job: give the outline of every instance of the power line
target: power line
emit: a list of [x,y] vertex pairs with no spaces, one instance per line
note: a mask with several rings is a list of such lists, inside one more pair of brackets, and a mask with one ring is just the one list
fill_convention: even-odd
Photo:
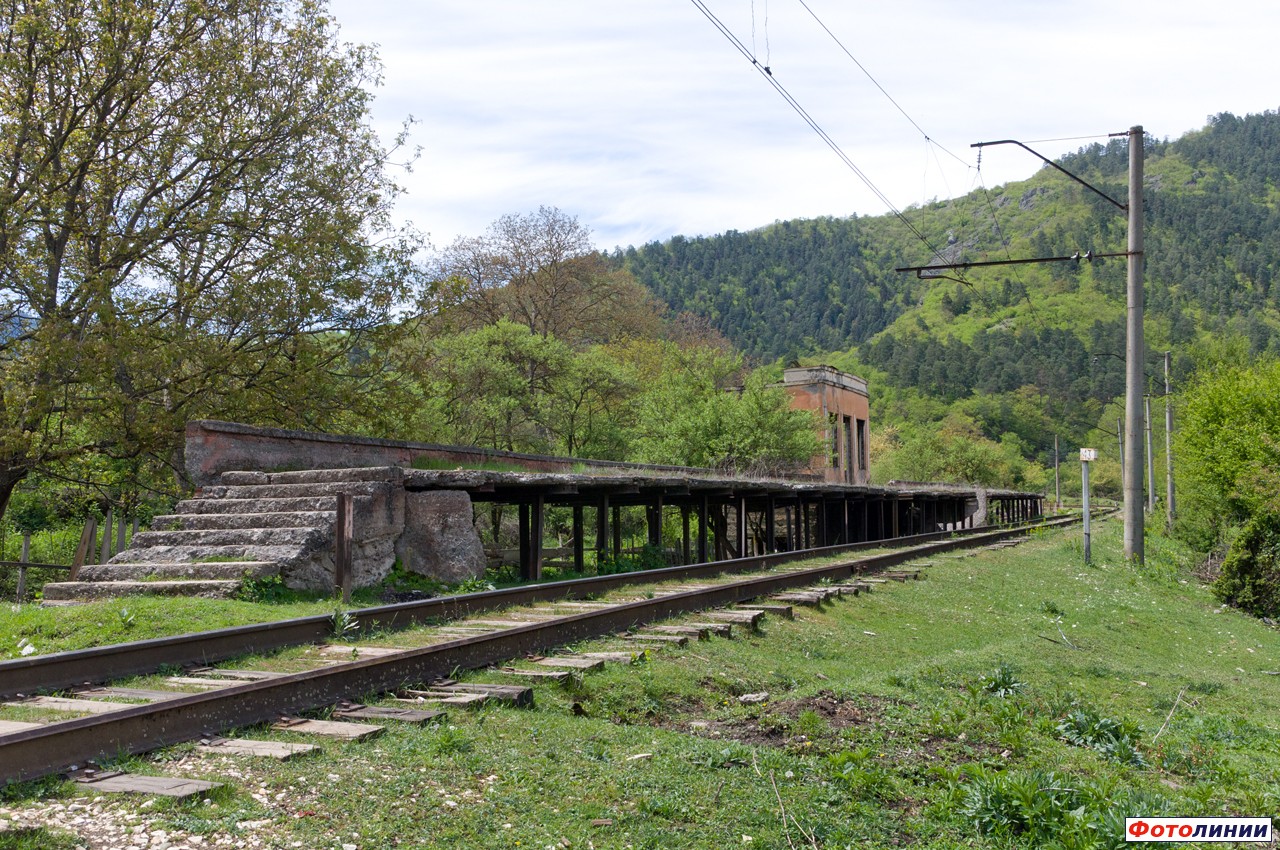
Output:
[[704,15],[748,61],[802,119],[859,179],[911,232],[921,242],[938,258],[945,260],[944,256],[914,224],[908,219],[852,160],[826,131],[816,121],[778,80],[769,66],[761,64],[753,54],[713,12],[700,0],[690,0]]
[[970,163],[938,143],[918,124],[853,54],[812,9],[804,0],[797,0],[800,4],[814,19],[844,53],[863,73],[889,101],[915,128],[930,144],[937,147],[962,164],[971,167]]
[[1026,144],[1066,141],[1074,141],[1109,138],[1115,134],[1102,134],[1100,135],[1092,135],[1054,138],[1048,139],[1037,139],[1027,140]]
[[1010,249],[1011,241],[1005,234],[999,222],[996,210],[989,191],[982,176],[981,163],[982,148],[979,148],[977,172],[982,194],[989,210],[994,228],[1005,256],[1013,266],[1012,270],[1014,277],[1022,291],[1032,317],[1038,322],[1039,316],[1030,295],[1030,290],[1021,278],[1016,266],[1012,263],[1013,259]]

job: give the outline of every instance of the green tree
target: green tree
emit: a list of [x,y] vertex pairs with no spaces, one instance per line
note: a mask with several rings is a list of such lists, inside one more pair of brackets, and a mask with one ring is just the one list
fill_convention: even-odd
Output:
[[450,442],[514,451],[547,452],[554,450],[553,440],[546,425],[549,414],[549,388],[553,379],[567,368],[572,355],[567,346],[552,337],[539,336],[518,323],[502,320],[495,324],[435,340],[434,355],[427,374],[428,392],[442,400]]
[[1248,520],[1232,545],[1222,565],[1221,571],[1213,586],[1214,593],[1225,602],[1260,617],[1280,617],[1280,513],[1269,511],[1258,511]]
[[1036,464],[1025,460],[1020,442],[1015,436],[1006,433],[998,442],[985,437],[974,420],[962,414],[952,413],[938,426],[922,425],[893,434],[880,457],[873,456],[873,480],[943,481],[985,486],[1025,489],[1042,487],[1045,481],[1045,471]]
[[[410,281],[414,238],[388,231],[390,203],[397,190],[385,172],[388,154],[365,123],[378,67],[371,50],[340,44],[323,2],[247,0],[212,5],[192,0],[3,0],[0,27],[0,273],[0,512],[16,484],[32,471],[89,450],[121,456],[160,455],[181,473],[181,426],[190,416],[223,414],[288,423],[324,424],[361,394],[316,391],[323,376],[353,388],[381,372],[362,334],[381,324]],[[317,399],[328,403],[327,416],[317,413]]]
[[1264,512],[1277,512],[1276,471],[1280,466],[1280,361],[1265,361],[1252,366],[1224,365],[1199,372],[1183,394],[1175,448],[1180,470],[1179,478],[1182,510],[1181,533],[1207,549],[1227,526]]
[[506,319],[521,324],[543,337],[553,336],[576,348],[620,337],[658,334],[660,308],[654,297],[627,272],[613,267],[592,247],[590,229],[558,208],[542,206],[537,212],[524,215],[508,214],[496,220],[483,237],[460,237],[438,255],[434,274],[438,280],[451,282],[455,302],[443,318],[470,330]]
[[547,426],[556,439],[557,451],[569,456],[621,460],[626,459],[627,449],[625,419],[637,390],[635,380],[626,365],[614,359],[606,347],[596,346],[575,355],[561,374],[554,376],[550,388],[550,414]]
[[636,400],[632,442],[633,459],[644,462],[730,469],[738,472],[768,474],[801,469],[819,450],[819,440],[811,412],[791,410],[789,398],[783,389],[769,385],[763,372],[749,373],[738,387],[734,385],[743,373],[741,356],[712,347],[684,349],[668,344],[658,362],[661,372],[642,385],[646,388]]

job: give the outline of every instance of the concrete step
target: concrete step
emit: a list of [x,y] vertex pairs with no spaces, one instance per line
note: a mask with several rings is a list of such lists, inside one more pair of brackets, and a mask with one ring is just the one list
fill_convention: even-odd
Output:
[[[175,515],[196,514],[236,514],[314,512],[326,512],[333,513],[336,509],[336,501],[333,495],[284,498],[239,499],[219,498],[198,498],[181,501],[175,507]],[[362,497],[356,496],[356,504],[360,504]]]
[[111,565],[143,562],[159,563],[244,562],[264,561],[278,563],[292,562],[306,554],[307,548],[295,545],[262,545],[245,544],[241,545],[214,545],[192,546],[176,545],[154,546],[143,549],[128,549],[111,559]]
[[229,598],[234,596],[241,586],[241,582],[237,580],[194,580],[190,581],[137,581],[57,582],[44,585],[43,594],[45,598],[52,601],[105,599],[139,595],[193,596],[209,598]]
[[403,477],[403,468],[396,466],[382,466],[308,470],[268,473],[253,471],[230,471],[222,473],[219,479],[221,485],[311,484],[366,482],[386,482],[399,483]]
[[224,499],[288,498],[333,495],[340,493],[347,493],[353,495],[384,495],[388,489],[388,483],[379,481],[355,481],[353,482],[332,482],[232,485],[214,485],[203,488],[201,494],[203,498]]
[[332,533],[329,528],[309,527],[280,527],[276,528],[237,528],[139,532],[131,542],[131,549],[147,549],[160,546],[213,546],[246,545],[295,546],[315,547],[331,541]]
[[156,516],[152,521],[150,531],[185,531],[208,530],[287,528],[318,528],[328,530],[332,528],[335,518],[334,511],[285,511],[264,513],[186,513]]
[[278,563],[267,561],[166,562],[144,561],[129,563],[114,563],[83,566],[79,574],[79,580],[88,582],[119,581],[189,580],[240,580],[246,577],[259,578],[279,573]]

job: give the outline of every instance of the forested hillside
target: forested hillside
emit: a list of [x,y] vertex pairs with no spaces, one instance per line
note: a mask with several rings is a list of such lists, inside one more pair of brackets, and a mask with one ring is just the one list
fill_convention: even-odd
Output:
[[[776,223],[751,232],[650,244],[612,256],[673,308],[702,315],[740,348],[761,361],[822,360],[864,373],[871,380],[875,417],[892,450],[922,425],[943,423],[957,439],[985,438],[1029,459],[1050,463],[1055,433],[1066,448],[1093,443],[1115,454],[1115,399],[1123,390],[1125,260],[1120,258],[980,269],[928,281],[893,269],[900,266],[1125,252],[1126,218],[1114,205],[1047,166],[1026,182],[982,188],[960,198],[905,210],[904,216],[929,240],[926,246],[894,215]],[[1175,384],[1206,362],[1280,353],[1280,294],[1273,286],[1280,259],[1280,115],[1269,112],[1240,118],[1226,113],[1173,142],[1147,138],[1145,191],[1147,370],[1155,396],[1163,395],[1163,351],[1173,350]],[[1123,203],[1127,200],[1128,142],[1119,138],[1066,156],[1059,164]],[[1102,465],[1100,480],[1106,488],[1119,470]],[[985,155],[1025,155],[1010,148]]]
[[[614,258],[673,308],[706,316],[746,353],[764,360],[843,349],[863,343],[893,324],[893,336],[954,336],[969,342],[980,329],[1066,327],[1091,348],[1090,336],[1113,342],[1092,324],[1119,318],[1123,306],[1124,260],[969,272],[963,281],[919,281],[893,267],[940,262],[894,216],[887,216],[779,222],[751,232],[690,239],[682,237],[616,253]],[[1270,286],[1280,253],[1280,212],[1277,208],[1277,175],[1280,171],[1280,115],[1271,112],[1239,118],[1223,113],[1205,128],[1170,143],[1147,139],[1146,188],[1148,314],[1173,342],[1188,343],[1202,330],[1243,332],[1257,351],[1273,344],[1277,303]],[[952,262],[1124,251],[1125,218],[1115,207],[1047,167],[1028,181],[978,190],[959,199],[906,210],[905,215]],[[1126,198],[1127,145],[1122,139],[1095,145],[1062,159],[1061,165],[1123,202]],[[1085,308],[1078,316],[1066,309]]]
[[678,236],[666,243],[655,243],[626,251],[624,263],[640,281],[677,312],[688,311],[708,318],[746,353],[761,360],[845,347],[852,341],[861,341],[881,330],[902,311],[895,298],[894,281],[882,272],[894,262],[894,255],[876,249],[871,240],[882,231],[878,221],[854,218],[782,222],[751,233],[728,232],[718,237],[690,239]]

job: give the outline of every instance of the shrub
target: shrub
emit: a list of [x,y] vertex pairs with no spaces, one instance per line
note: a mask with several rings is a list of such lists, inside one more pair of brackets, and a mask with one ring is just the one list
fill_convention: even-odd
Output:
[[1128,812],[1133,816],[1154,814],[1167,808],[1167,800],[1138,789],[1121,787],[1103,780],[1082,780],[1061,774],[1036,770],[1024,771],[993,771],[977,765],[965,765],[958,776],[950,781],[949,806],[973,824],[980,834],[1018,842],[1017,846],[1052,848],[1056,850],[1118,850],[1125,846],[1124,817]]
[[295,595],[286,588],[282,575],[276,574],[262,576],[246,575],[242,580],[241,586],[236,595],[239,600],[261,603],[274,603],[283,602]]
[[607,558],[600,561],[597,568],[597,575],[608,575],[665,568],[669,566],[662,548],[647,543],[639,552],[633,555],[621,555],[616,558]]
[[991,676],[984,675],[981,680],[982,690],[991,695],[998,697],[1012,696],[1025,688],[1025,683],[1019,680],[1013,669],[1007,664],[1000,664]]
[[864,746],[853,750],[845,751],[829,756],[827,766],[832,776],[854,799],[866,801],[891,801],[900,797],[900,790],[893,771],[887,763],[875,755],[870,747]]
[[1147,763],[1141,752],[1137,749],[1138,731],[1136,725],[1128,721],[1122,721],[1100,715],[1097,711],[1087,707],[1079,707],[1070,713],[1058,724],[1057,731],[1067,742],[1077,746],[1093,749],[1108,759],[1136,767],[1145,767]]
[[1260,617],[1280,617],[1280,514],[1260,511],[1249,519],[1233,543],[1222,565],[1220,574],[1213,586],[1213,591],[1222,601]]

